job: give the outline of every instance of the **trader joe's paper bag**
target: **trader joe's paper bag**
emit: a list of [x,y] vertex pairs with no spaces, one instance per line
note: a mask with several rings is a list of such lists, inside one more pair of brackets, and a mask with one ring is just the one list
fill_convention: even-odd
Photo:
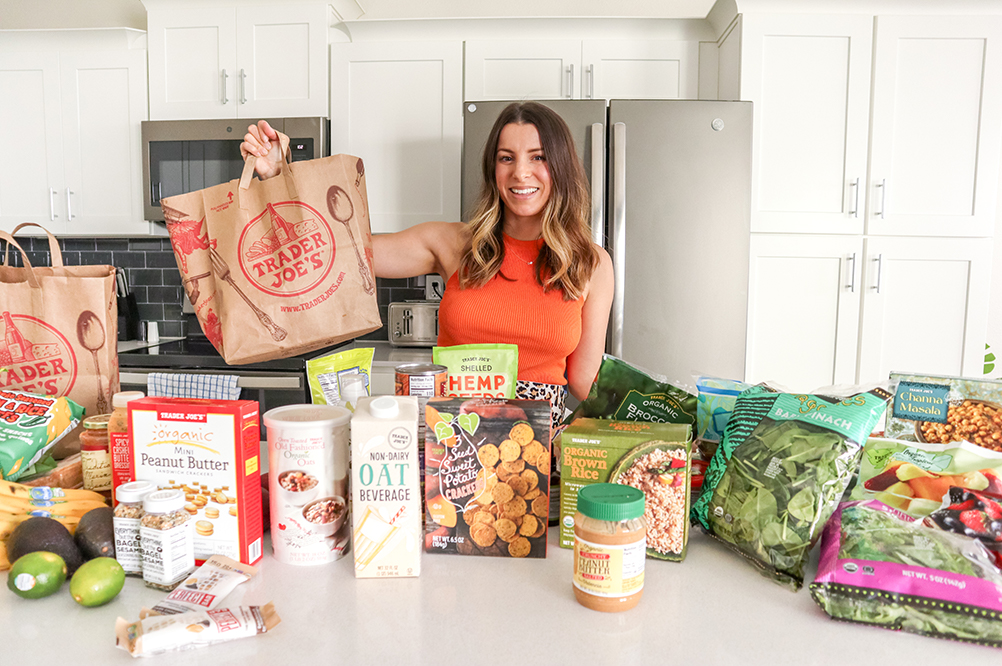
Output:
[[[0,264],[0,389],[15,389],[35,394],[69,398],[86,409],[88,415],[111,412],[111,397],[119,388],[117,344],[117,300],[115,288],[115,268],[109,265],[65,266],[57,239],[48,232],[51,267],[33,266],[11,234],[0,231],[0,238],[22,253],[23,267]],[[53,451],[54,456],[61,457],[78,450],[77,437],[67,437]]]
[[[161,203],[184,286],[204,333],[229,364],[242,364],[302,354],[362,335],[381,326],[376,300],[364,171],[361,159],[343,154],[320,159],[293,163],[286,162],[280,175],[264,181],[253,179],[253,160],[248,160],[242,178],[199,191],[163,199]],[[288,137],[281,135],[283,154],[287,156]]]

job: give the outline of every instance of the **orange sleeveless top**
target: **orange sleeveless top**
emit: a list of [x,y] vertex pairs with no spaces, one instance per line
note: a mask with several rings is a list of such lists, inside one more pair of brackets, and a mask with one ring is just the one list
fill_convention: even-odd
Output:
[[504,236],[505,254],[499,274],[480,288],[459,288],[458,272],[449,277],[439,310],[439,346],[494,343],[517,344],[519,361],[518,380],[565,385],[566,358],[576,349],[581,336],[583,299],[564,301],[562,290],[552,289],[545,293],[535,277],[534,263],[544,240],[524,241]]

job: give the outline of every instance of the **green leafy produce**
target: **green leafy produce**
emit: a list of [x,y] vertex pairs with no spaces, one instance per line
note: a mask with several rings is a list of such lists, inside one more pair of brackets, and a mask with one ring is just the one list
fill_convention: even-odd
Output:
[[697,397],[687,390],[669,383],[667,379],[649,373],[619,358],[606,354],[587,397],[564,422],[568,424],[579,417],[636,421],[647,421],[696,425]]
[[860,462],[861,444],[883,412],[890,394],[880,389],[845,397],[785,394],[765,386],[755,386],[739,395],[722,443],[716,451],[705,476],[702,494],[693,506],[692,517],[708,531],[760,567],[766,575],[796,591],[803,585],[803,567],[825,524],[839,502]]
[[843,504],[825,529],[818,575],[810,587],[815,602],[833,618],[919,634],[1002,647],[1002,574],[993,563],[992,555],[975,539],[926,527],[891,508],[874,501],[858,501]]

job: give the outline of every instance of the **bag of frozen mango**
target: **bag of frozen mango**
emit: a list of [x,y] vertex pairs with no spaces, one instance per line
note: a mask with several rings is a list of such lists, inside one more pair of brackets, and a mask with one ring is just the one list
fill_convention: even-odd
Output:
[[8,389],[0,391],[0,479],[13,481],[19,478],[80,422],[85,408],[64,397],[57,398]]

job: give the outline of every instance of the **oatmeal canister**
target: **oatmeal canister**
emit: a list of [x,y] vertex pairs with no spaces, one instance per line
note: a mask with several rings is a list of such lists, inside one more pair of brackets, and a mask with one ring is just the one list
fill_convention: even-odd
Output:
[[337,560],[345,554],[349,544],[350,526],[347,515],[350,410],[339,406],[303,404],[278,407],[262,415],[267,431],[269,462],[269,488],[272,543],[275,559],[286,564],[305,565],[321,564]]
[[361,398],[351,420],[352,456],[352,481],[351,485],[354,565],[356,578],[411,577],[420,575],[422,527],[422,513],[420,483],[423,472],[418,461],[417,420],[417,399],[412,396],[381,396]]

